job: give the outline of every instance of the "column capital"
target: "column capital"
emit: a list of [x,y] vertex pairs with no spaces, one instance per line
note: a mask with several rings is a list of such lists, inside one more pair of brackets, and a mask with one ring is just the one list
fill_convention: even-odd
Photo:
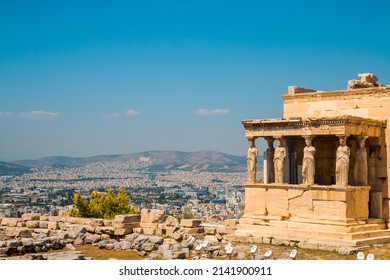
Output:
[[361,147],[365,146],[365,142],[368,137],[369,136],[360,135],[356,137],[358,138],[356,139],[359,141],[357,141],[359,146]]
[[336,134],[336,136],[340,139],[345,139],[345,140],[351,135],[347,134]]
[[255,146],[256,137],[247,137],[248,143],[249,141],[250,146]]
[[356,136],[359,141],[365,141],[368,137],[369,136],[363,135],[358,135],[360,136]]
[[302,137],[306,140],[312,140],[316,137],[313,135],[302,135]]
[[265,137],[266,142],[267,140],[268,146],[269,148],[273,148],[273,146],[274,138],[272,137],[267,136],[269,137]]

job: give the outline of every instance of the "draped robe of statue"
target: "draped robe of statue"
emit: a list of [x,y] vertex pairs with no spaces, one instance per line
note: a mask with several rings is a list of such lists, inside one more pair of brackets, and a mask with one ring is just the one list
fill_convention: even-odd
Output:
[[336,157],[336,185],[345,186],[349,185],[348,184],[348,176],[349,166],[350,148],[345,145],[340,145],[337,150]]
[[247,159],[248,177],[248,182],[256,182],[257,160],[258,154],[258,150],[255,146],[251,146],[248,150],[247,155]]
[[315,148],[312,146],[306,146],[304,149],[304,153],[302,171],[303,183],[309,185],[310,185],[314,184],[315,166],[315,157],[314,159],[315,152]]
[[274,153],[274,160],[273,158],[274,163],[274,167],[275,183],[283,183],[283,172],[284,162],[286,154],[286,149],[283,147],[276,147]]
[[367,153],[366,149],[364,145],[364,140],[363,143],[359,143],[360,147],[356,150],[356,154],[354,172],[354,177],[355,185],[360,186],[367,186],[368,182],[367,181],[368,166],[367,161]]

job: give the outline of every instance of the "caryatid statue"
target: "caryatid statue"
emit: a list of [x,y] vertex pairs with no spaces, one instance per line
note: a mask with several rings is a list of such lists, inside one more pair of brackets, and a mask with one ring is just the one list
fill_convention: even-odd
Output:
[[336,155],[336,185],[343,186],[347,186],[348,184],[348,173],[349,169],[350,153],[350,149],[346,144],[346,138],[348,137],[342,136],[339,139],[340,145],[337,150]]
[[273,161],[274,151],[273,143],[275,138],[269,137],[266,138],[268,144],[268,148],[266,150],[264,154],[264,159],[266,160],[267,164],[267,168],[266,172],[264,172],[263,176],[268,176],[267,181],[264,177],[264,182],[271,183],[269,182],[274,182],[274,168],[272,164],[270,163]]
[[280,139],[276,139],[276,147],[274,153],[274,157],[273,159],[274,165],[275,183],[283,183],[283,170],[286,153],[286,149],[282,146],[281,147],[281,143]]
[[247,159],[248,177],[248,182],[256,182],[257,164],[258,150],[255,146],[255,138],[248,139],[250,146],[247,153]]
[[303,154],[303,162],[302,171],[303,183],[307,185],[312,185],[314,184],[315,166],[315,160],[314,156],[316,151],[314,147],[312,145],[312,141],[311,137],[306,137],[305,140],[306,146],[304,149]]
[[358,139],[358,147],[356,151],[355,165],[354,168],[354,181],[355,185],[360,186],[366,186],[368,185],[367,176],[368,171],[367,156],[367,152],[365,146],[365,141],[367,137],[365,136],[359,136]]

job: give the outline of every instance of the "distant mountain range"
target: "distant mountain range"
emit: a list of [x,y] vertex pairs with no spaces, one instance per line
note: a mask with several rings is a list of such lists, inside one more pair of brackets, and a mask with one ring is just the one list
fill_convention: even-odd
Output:
[[135,153],[120,155],[103,155],[88,157],[68,157],[60,156],[48,157],[35,160],[21,160],[10,163],[0,162],[0,175],[13,175],[27,172],[31,168],[54,167],[81,167],[88,164],[105,161],[108,162],[139,160],[145,163],[147,169],[152,171],[167,170],[190,170],[213,171],[238,172],[246,170],[246,160],[245,156],[238,156],[230,155],[214,151],[185,152],[173,151],[146,151],[148,152]]
[[30,167],[20,165],[12,163],[4,162],[0,162],[0,176],[9,175],[20,175],[26,173],[30,171]]

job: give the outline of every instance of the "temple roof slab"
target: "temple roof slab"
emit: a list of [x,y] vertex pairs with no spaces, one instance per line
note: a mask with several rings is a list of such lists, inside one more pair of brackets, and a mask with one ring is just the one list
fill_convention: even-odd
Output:
[[382,131],[386,126],[386,120],[377,120],[353,116],[343,116],[339,117],[306,118],[271,119],[265,119],[247,120],[241,121],[245,129],[246,138],[259,137],[273,137],[277,138],[282,137],[313,136],[340,135],[351,135],[355,136],[362,135],[375,138],[380,138],[382,135]]

